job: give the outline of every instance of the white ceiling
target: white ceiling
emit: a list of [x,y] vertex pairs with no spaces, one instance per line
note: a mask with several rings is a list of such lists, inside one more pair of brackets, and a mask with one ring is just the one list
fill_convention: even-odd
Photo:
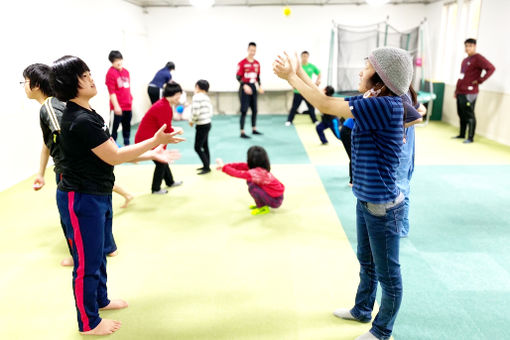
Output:
[[[276,0],[215,0],[214,6],[218,7],[221,6],[278,6],[315,5],[361,5],[366,3],[365,0],[284,0],[280,1]],[[143,7],[177,7],[190,6],[189,0],[124,0],[124,1]],[[392,0],[388,3],[395,5],[410,4],[429,4],[441,0]]]

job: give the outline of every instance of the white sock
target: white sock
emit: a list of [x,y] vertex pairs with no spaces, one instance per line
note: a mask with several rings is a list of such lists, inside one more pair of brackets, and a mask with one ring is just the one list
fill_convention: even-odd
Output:
[[350,310],[345,308],[342,308],[335,310],[333,314],[337,317],[348,320],[351,320],[360,321],[355,318],[355,316],[354,318],[350,312]]
[[356,340],[380,340],[370,332],[367,332],[356,338]]

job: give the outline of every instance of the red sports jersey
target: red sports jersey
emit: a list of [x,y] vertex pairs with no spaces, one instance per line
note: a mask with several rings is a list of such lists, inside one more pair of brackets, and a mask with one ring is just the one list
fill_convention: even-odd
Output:
[[259,78],[260,74],[260,65],[258,61],[254,60],[251,62],[246,58],[241,61],[238,64],[237,76],[241,76],[241,82],[244,84],[254,84],[258,82],[260,86]]

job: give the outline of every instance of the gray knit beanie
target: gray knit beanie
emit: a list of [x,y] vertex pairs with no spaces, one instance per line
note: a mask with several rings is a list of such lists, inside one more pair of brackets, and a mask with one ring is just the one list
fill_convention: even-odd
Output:
[[403,49],[391,47],[381,47],[373,50],[368,57],[369,61],[384,83],[389,89],[397,95],[400,96],[408,92],[413,76],[413,66],[412,59],[409,53]]

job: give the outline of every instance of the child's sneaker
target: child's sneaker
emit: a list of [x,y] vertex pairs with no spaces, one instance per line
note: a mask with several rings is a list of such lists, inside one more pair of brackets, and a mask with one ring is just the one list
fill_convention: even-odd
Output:
[[262,207],[253,209],[251,213],[253,215],[261,215],[269,213],[270,211],[268,206],[264,206]]
[[255,205],[250,205],[249,208],[250,209],[252,210],[257,208],[257,206]]

